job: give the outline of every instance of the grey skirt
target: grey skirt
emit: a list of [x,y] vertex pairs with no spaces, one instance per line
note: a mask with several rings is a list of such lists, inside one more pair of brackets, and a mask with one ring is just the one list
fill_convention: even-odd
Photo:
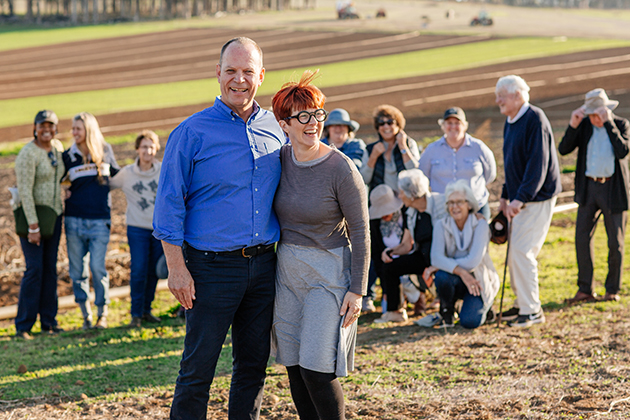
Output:
[[327,250],[290,244],[280,244],[277,253],[276,297],[274,305],[274,316],[272,332],[272,350],[277,362],[286,366],[299,366],[313,371],[325,373],[335,373],[338,377],[347,376],[348,372],[354,369],[354,353],[357,331],[356,321],[349,328],[342,328],[343,319],[339,314],[344,297],[350,287],[350,270],[351,252],[349,247],[343,247]]

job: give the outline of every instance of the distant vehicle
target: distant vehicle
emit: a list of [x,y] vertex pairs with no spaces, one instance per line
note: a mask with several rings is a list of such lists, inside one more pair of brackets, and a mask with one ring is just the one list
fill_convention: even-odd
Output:
[[493,20],[490,16],[488,12],[484,11],[481,11],[478,16],[474,17],[471,21],[470,26],[489,26],[493,25]]
[[359,14],[358,14],[353,2],[338,2],[337,7],[338,19],[359,19]]

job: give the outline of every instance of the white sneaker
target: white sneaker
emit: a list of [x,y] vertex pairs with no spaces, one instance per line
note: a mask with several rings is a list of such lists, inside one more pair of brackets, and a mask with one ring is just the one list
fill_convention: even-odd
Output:
[[371,298],[366,296],[367,297],[363,297],[362,302],[362,313],[369,313],[376,312],[376,308],[372,299]]
[[434,326],[439,324],[442,320],[442,316],[438,313],[433,313],[415,321],[413,322],[418,326],[430,328]]
[[378,319],[373,322],[377,323],[398,322],[408,322],[408,317],[407,313],[405,309],[403,309],[402,312],[394,311],[389,311],[384,314]]
[[403,292],[408,302],[413,304],[417,302],[420,296],[420,290],[413,284],[408,275],[400,276],[400,281],[402,286]]

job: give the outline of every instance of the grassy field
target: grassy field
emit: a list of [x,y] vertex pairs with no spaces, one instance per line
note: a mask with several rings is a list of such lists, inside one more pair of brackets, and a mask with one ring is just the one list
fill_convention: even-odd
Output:
[[[320,76],[315,82],[321,88],[396,79],[478,67],[491,64],[529,58],[565,54],[579,51],[609,48],[630,45],[629,41],[613,40],[565,39],[547,38],[514,38],[468,44],[324,65],[320,66]],[[220,92],[216,78],[122,88],[23,98],[0,101],[0,109],[9,110],[0,114],[0,128],[29,123],[32,119],[33,109],[54,109],[60,118],[69,118],[81,111],[88,111],[96,115],[108,113],[189,105],[212,101]],[[273,94],[285,83],[303,72],[304,68],[267,72],[259,95]]]
[[[630,406],[623,401],[612,404],[628,395],[624,384],[630,369],[630,339],[627,334],[629,310],[627,297],[620,303],[600,303],[567,308],[562,301],[575,293],[574,215],[560,215],[555,218],[539,259],[541,299],[549,322],[526,330],[500,329],[491,324],[470,332],[459,327],[446,331],[420,328],[414,325],[371,324],[376,314],[361,317],[357,353],[357,370],[343,381],[350,418],[380,419],[427,418],[582,418],[610,409],[612,418],[628,418]],[[163,418],[167,413],[178,368],[185,329],[182,321],[173,316],[175,301],[166,291],[157,296],[156,311],[164,320],[159,327],[147,326],[142,329],[127,329],[129,299],[112,303],[111,328],[103,331],[81,332],[79,309],[71,310],[59,315],[60,325],[68,330],[57,337],[37,335],[29,342],[12,340],[13,326],[3,324],[0,332],[0,420],[27,409],[33,418],[50,418],[51,410],[63,410],[73,419],[109,408],[110,413],[125,413],[133,419],[135,411],[153,418]],[[295,418],[283,367],[271,363],[263,413],[269,419]],[[229,339],[225,344],[211,393],[209,418],[224,418],[231,366]],[[596,236],[596,277],[601,280],[606,274],[606,242],[604,230],[601,224]],[[492,256],[501,274],[505,247],[492,246]],[[513,297],[508,285],[504,306],[509,307]],[[630,291],[626,281],[621,293],[626,296]],[[604,293],[599,280],[595,291]],[[591,406],[585,406],[586,396],[587,390]]]
[[213,19],[194,19],[192,20],[180,20],[110,24],[70,27],[26,26],[12,26],[8,25],[0,27],[0,51],[7,51],[16,49],[52,45],[61,43],[81,41],[129,36],[191,28],[214,27],[221,21]]

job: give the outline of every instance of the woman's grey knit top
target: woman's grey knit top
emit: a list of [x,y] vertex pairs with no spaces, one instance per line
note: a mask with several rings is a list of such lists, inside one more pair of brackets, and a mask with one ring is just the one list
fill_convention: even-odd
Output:
[[333,249],[351,244],[352,251],[350,291],[364,296],[367,286],[367,275],[370,257],[369,217],[368,212],[366,187],[360,174],[352,161],[336,149],[321,158],[306,162],[298,162],[294,157],[291,145],[284,145],[281,150],[282,173],[280,183],[275,196],[274,208],[279,220],[281,229],[281,242],[324,249]]

